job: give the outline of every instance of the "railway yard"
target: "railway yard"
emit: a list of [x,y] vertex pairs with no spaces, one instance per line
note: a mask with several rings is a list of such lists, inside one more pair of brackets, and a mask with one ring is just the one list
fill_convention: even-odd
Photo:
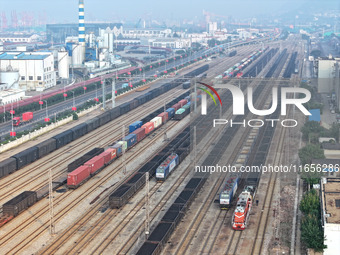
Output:
[[[235,166],[290,165],[298,162],[297,154],[301,138],[300,129],[306,117],[292,106],[288,106],[285,119],[296,119],[298,124],[294,129],[284,127],[278,122],[257,127],[246,125],[212,125],[214,119],[226,119],[238,123],[248,119],[264,120],[265,116],[257,116],[246,108],[243,116],[233,115],[233,100],[229,91],[218,86],[223,83],[232,84],[239,87],[247,97],[247,87],[253,88],[253,104],[255,109],[271,109],[272,88],[292,87],[299,86],[300,79],[299,74],[294,74],[294,64],[298,59],[302,64],[303,52],[297,37],[291,37],[287,40],[245,45],[233,48],[235,54],[223,54],[209,61],[200,61],[179,72],[177,76],[170,79],[157,81],[147,89],[129,93],[121,98],[116,108],[104,111],[97,110],[81,118],[77,122],[66,125],[25,144],[0,155],[0,162],[30,147],[38,146],[50,138],[55,147],[29,164],[25,164],[18,170],[0,179],[0,206],[26,191],[35,191],[36,197],[31,206],[14,215],[6,215],[3,208],[0,230],[0,254],[288,254],[295,245],[290,242],[295,233],[294,213],[294,205],[296,185],[296,174],[275,172],[261,173],[239,173],[233,199],[224,211],[220,207],[219,201],[222,188],[231,173],[195,171],[195,166]],[[70,172],[66,171],[70,164],[91,150],[99,147],[107,150],[130,133],[129,126],[136,121],[152,124],[152,131],[146,131],[135,141],[129,141],[114,150],[115,155],[80,181],[70,184]],[[208,96],[207,115],[201,115],[202,91],[194,88],[195,81],[215,86],[223,104],[215,106]],[[248,199],[244,212],[243,231],[234,230],[237,221],[234,211],[240,206],[237,197],[246,192],[245,187],[252,187],[250,205]],[[57,134],[67,133],[70,128],[74,128],[72,140],[56,138]],[[279,107],[266,118],[283,120]],[[239,70],[226,74],[220,81],[216,77],[235,65]],[[161,164],[166,164],[163,179],[155,178]],[[86,132],[82,135],[79,125],[87,125]],[[176,163],[168,161],[175,153],[178,157]],[[156,125],[155,118],[165,112],[159,120],[161,124]],[[49,147],[40,146],[37,155]],[[192,83],[188,88],[182,83]],[[174,113],[165,109],[175,108]]]

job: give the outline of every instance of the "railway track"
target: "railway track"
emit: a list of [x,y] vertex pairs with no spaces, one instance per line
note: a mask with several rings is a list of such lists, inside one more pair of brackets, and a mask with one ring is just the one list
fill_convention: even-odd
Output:
[[[46,164],[47,158],[43,158],[20,170],[13,174],[19,173],[19,175],[8,181],[6,179],[12,177],[12,174],[0,181],[3,183],[0,186],[0,193],[5,195],[0,196],[0,204],[6,202],[9,198],[13,197],[23,191],[23,189],[37,190],[42,187],[47,183],[47,175],[49,168],[57,169],[53,175],[53,180],[64,174],[68,163],[73,159],[80,156],[91,149],[100,146],[104,147],[121,138],[121,125],[129,125],[132,119],[141,119],[150,113],[150,108],[157,109],[163,106],[163,101],[158,100],[157,104],[153,104],[155,101],[148,102],[142,110],[138,109],[134,109],[130,114],[124,115],[116,120],[120,124],[117,128],[117,125],[113,126],[110,122],[106,125],[97,129],[83,137],[60,149],[48,156],[48,164]],[[176,89],[167,93],[164,100],[172,100],[174,94],[185,93],[188,90]],[[30,185],[37,180],[41,181],[34,186]],[[32,179],[31,176],[33,173],[39,171]],[[76,147],[79,148],[76,152],[71,151]],[[113,134],[115,136],[108,136],[109,133]],[[31,167],[28,171],[24,170]],[[97,141],[101,141],[100,145]],[[63,161],[59,161],[61,157]]]
[[[93,192],[100,186],[102,186],[106,183],[116,174],[121,170],[123,166],[123,162],[119,162],[118,166],[114,166],[115,170],[105,174],[105,177],[98,180],[94,180],[90,188],[86,189],[86,192],[76,196],[76,198],[69,203],[59,211],[55,214],[54,218],[56,223],[62,218],[66,216],[73,208],[81,204],[81,203],[87,195]],[[35,214],[35,218],[31,218],[27,220],[19,227],[12,231],[0,240],[0,247],[5,247],[6,243],[14,238],[19,233],[32,228],[31,224],[33,224],[38,217],[42,222],[42,217],[48,213],[49,207],[41,210]],[[26,246],[30,244],[33,240],[37,238],[41,235],[48,229],[49,225],[49,220],[47,219],[39,224],[38,228],[34,230],[34,232],[30,234],[28,238],[24,239],[17,243],[15,247],[8,252],[11,254],[19,253],[24,250]],[[68,192],[64,193],[60,197],[56,198],[54,202],[58,205],[69,197],[74,193],[79,193],[76,189]],[[141,149],[134,153],[130,153],[125,160],[129,162],[133,158],[135,158],[145,151]],[[149,148],[152,143],[154,143],[154,138],[142,146],[145,148]],[[156,139],[163,137],[163,132],[159,132],[155,138]],[[176,122],[172,122],[167,128],[168,129],[176,125]],[[115,186],[106,192],[111,193],[117,185],[113,185]],[[113,168],[109,166],[108,168]]]
[[[16,250],[21,251],[20,250],[18,247],[15,251],[14,249],[15,252]],[[44,229],[46,230],[47,226],[46,228],[46,225]],[[19,246],[22,246],[21,242]],[[38,215],[37,215],[38,217],[40,216]],[[22,227],[21,230],[23,230]],[[23,247],[25,247],[24,245]],[[97,138],[98,140],[98,137]],[[35,216],[36,216],[36,215],[35,214]],[[21,247],[21,249],[22,249],[22,248]]]
[[[85,249],[93,238],[95,236],[105,227],[107,223],[113,216],[117,214],[117,210],[111,210],[111,211],[102,216],[94,225],[98,227],[92,228],[76,239],[79,240],[72,248],[65,251],[67,253],[79,253]],[[114,224],[118,226],[114,230],[110,235],[106,237],[104,241],[97,246],[97,250],[104,246],[103,251],[109,245],[111,241],[115,239],[115,238],[128,224],[127,219],[131,219],[138,213],[138,208],[142,208],[143,204],[143,201],[140,201],[137,206],[137,210],[135,207],[129,214],[125,216],[123,221],[116,224]],[[53,244],[54,250],[52,247],[47,250],[43,250],[45,251],[41,254],[47,254],[52,252],[58,250],[63,243],[58,242],[58,244]],[[63,236],[64,241],[68,242],[67,241],[75,231],[67,230]],[[161,185],[156,184],[156,185],[152,187],[151,196],[156,192]],[[171,190],[175,191],[176,189],[181,183],[176,182],[175,186],[172,186]],[[141,225],[133,235],[138,235],[139,231],[142,226]],[[78,222],[77,225],[79,230],[83,225]],[[167,192],[168,200],[172,193]],[[186,171],[184,174],[187,176],[190,171]],[[66,236],[69,238],[65,238],[66,233],[68,233],[70,232],[72,233]],[[184,180],[183,174],[179,179]],[[155,211],[154,209],[151,213],[151,217]],[[166,203],[162,200],[163,205]],[[134,239],[130,238],[130,242]],[[86,218],[91,219],[91,216]],[[125,245],[121,250],[124,250]]]
[[[232,217],[230,213],[225,211],[219,211],[217,215],[215,215],[216,220],[211,222],[210,223],[210,229],[204,233],[207,238],[200,240],[201,243],[196,245],[192,238],[189,237],[189,241],[187,241],[184,250],[182,247],[174,252],[182,254],[196,252],[202,254],[212,254],[216,251],[215,246],[217,241],[217,237],[221,234],[225,237],[224,240],[228,237],[226,233],[221,233],[225,221],[228,220],[227,226],[230,221]],[[232,231],[229,236],[229,241],[226,245],[225,250],[224,248],[223,254],[237,254],[236,247],[238,247],[242,236],[242,232]],[[196,218],[197,225],[193,226],[194,231],[193,236],[195,235],[202,221],[202,218]],[[201,246],[199,250],[192,251],[187,249],[191,244],[193,248],[198,245]],[[286,62],[287,58],[283,57],[283,64],[277,65],[282,68],[284,63]],[[208,209],[204,210],[197,208],[197,211],[203,211],[202,215],[209,210]],[[205,203],[211,203],[212,200],[208,199]],[[177,247],[183,245],[183,241],[178,246],[175,240]],[[168,251],[170,250],[165,250],[165,252],[173,252],[174,250]],[[188,240],[187,232],[185,235]],[[201,229],[200,233],[205,230]],[[277,77],[280,74],[276,74]],[[215,227],[218,225],[218,228]],[[283,135],[280,136],[283,137]],[[191,226],[188,227],[191,228]]]

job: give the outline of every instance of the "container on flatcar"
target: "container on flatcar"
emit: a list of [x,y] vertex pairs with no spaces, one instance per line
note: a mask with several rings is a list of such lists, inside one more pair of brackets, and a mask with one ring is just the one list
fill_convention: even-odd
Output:
[[109,163],[117,157],[116,153],[116,149],[110,148],[108,148],[108,149],[104,151],[104,152],[99,155],[99,156],[104,158],[104,164],[108,164]]
[[149,121],[154,123],[154,127],[155,129],[162,125],[162,118],[160,117],[156,117],[152,119]]
[[161,113],[156,117],[161,117],[162,119],[162,123],[165,123],[168,119],[168,111],[167,113],[166,111]]
[[68,174],[67,179],[67,186],[70,188],[76,188],[85,180],[90,177],[90,167],[86,165],[84,165],[77,168],[77,169],[72,172]]
[[138,129],[132,132],[132,134],[136,134],[137,142],[139,142],[143,139],[145,138],[145,129],[143,128],[138,128]]
[[133,123],[129,126],[129,133],[131,133],[139,128],[143,125],[142,121],[137,121]]
[[175,113],[175,109],[173,108],[169,108],[165,111],[168,112],[168,119],[174,118],[173,117]]
[[101,155],[94,157],[88,161],[84,163],[84,166],[86,166],[86,165],[90,167],[90,173],[92,174],[94,173],[104,166],[104,160],[103,156],[99,156]]
[[122,153],[122,144],[117,143],[115,144],[110,146],[110,148],[111,148],[116,150],[116,154],[118,158]]
[[141,127],[145,129],[145,133],[146,135],[153,131],[154,129],[154,123],[152,122],[148,122],[146,123]]
[[132,133],[128,135],[123,138],[122,140],[127,142],[127,149],[129,149],[137,143],[137,139],[136,134],[135,134]]
[[125,150],[126,152],[127,148],[127,142],[125,141],[120,141],[116,143],[120,144],[122,147],[122,151]]

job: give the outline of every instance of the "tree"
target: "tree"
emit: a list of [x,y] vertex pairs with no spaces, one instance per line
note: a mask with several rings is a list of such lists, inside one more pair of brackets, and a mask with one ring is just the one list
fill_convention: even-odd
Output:
[[78,120],[78,114],[74,112],[73,115],[73,120]]
[[325,128],[321,127],[319,123],[315,121],[309,121],[305,123],[305,124],[301,129],[302,135],[303,133],[303,138],[304,140],[308,140],[310,132],[311,133],[320,133],[325,130],[323,129]]
[[309,144],[299,150],[299,157],[303,165],[311,163],[312,159],[321,159],[325,158],[324,153],[324,151],[319,147],[321,146],[313,144]]
[[304,216],[301,223],[301,238],[303,242],[308,246],[306,247],[313,249],[318,252],[323,251],[323,249],[327,248],[327,247],[324,243],[324,236],[320,221],[316,215],[312,214],[307,214],[309,215]]
[[320,203],[319,198],[317,192],[313,189],[312,189],[303,196],[303,198],[300,203],[300,210],[305,214],[319,214],[320,212]]

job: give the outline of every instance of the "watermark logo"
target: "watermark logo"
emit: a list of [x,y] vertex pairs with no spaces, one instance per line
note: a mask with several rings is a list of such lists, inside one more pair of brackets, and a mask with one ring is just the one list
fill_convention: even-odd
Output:
[[[303,114],[307,116],[312,114],[302,105],[308,102],[311,98],[311,94],[309,90],[303,88],[299,88],[283,87],[281,90],[281,115],[287,115],[287,105],[295,105]],[[255,109],[253,102],[253,88],[248,86],[247,91],[247,105],[250,112],[256,115],[260,116],[264,116],[272,114],[277,109],[278,101],[278,88],[273,86],[272,91],[272,104],[270,109],[261,110]],[[233,103],[233,115],[244,115],[245,109],[245,97],[241,89],[233,85],[222,84],[218,84],[214,87],[219,88],[229,89],[232,95]],[[202,98],[201,115],[207,115],[207,108],[206,95],[203,93]],[[206,84],[199,82],[201,84],[207,87],[213,91],[218,98],[222,107],[222,102],[220,97],[214,88]],[[300,94],[304,94],[304,97],[300,98],[288,98],[288,93]],[[209,94],[213,99],[216,106],[216,102],[212,94],[205,89],[199,88],[201,89]]]
[[[206,115],[207,113],[207,101],[206,94],[202,94],[202,106],[201,111],[202,115]],[[216,95],[219,100],[222,108],[222,101],[219,95],[215,89],[211,86],[207,84],[201,82],[197,82],[200,84],[207,87],[208,88]],[[214,97],[208,90],[203,88],[198,88],[200,89],[208,94],[213,100],[215,104],[216,105],[217,105],[216,101]]]

